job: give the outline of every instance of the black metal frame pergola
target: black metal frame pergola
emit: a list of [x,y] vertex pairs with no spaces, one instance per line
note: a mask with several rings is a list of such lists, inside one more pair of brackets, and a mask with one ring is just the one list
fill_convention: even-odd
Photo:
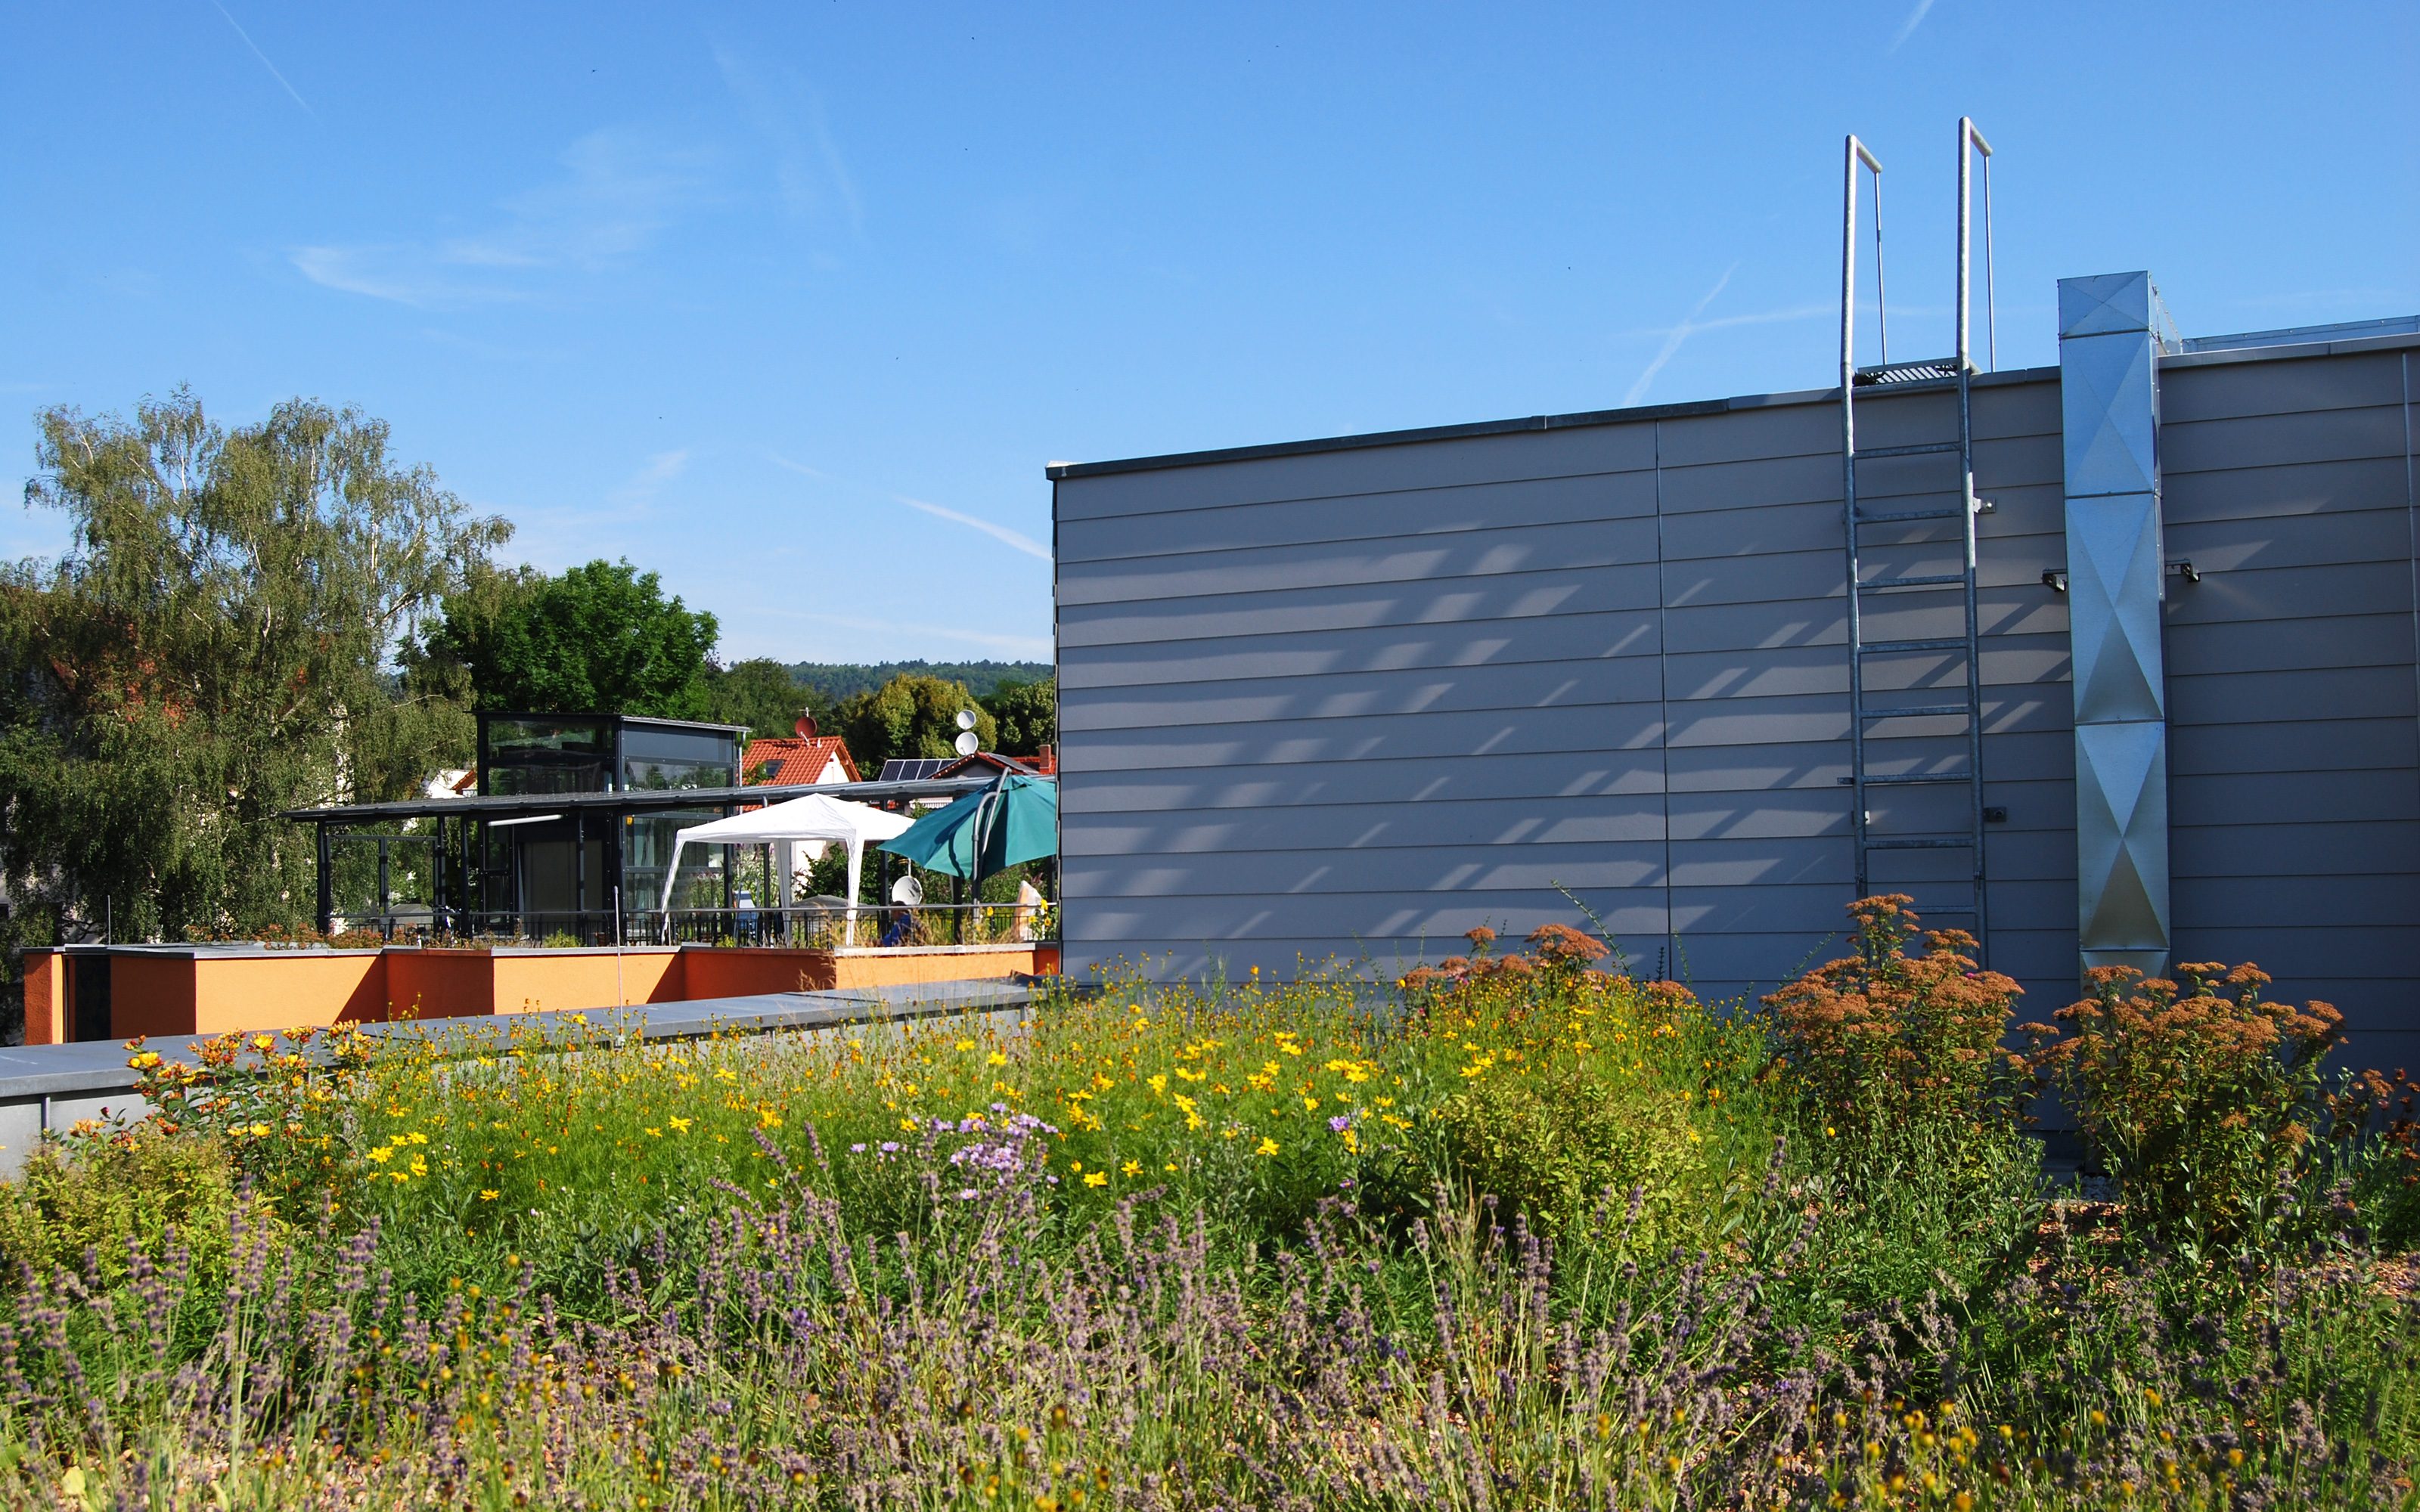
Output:
[[[911,803],[945,803],[991,785],[989,775],[909,780],[466,796],[325,807],[283,811],[281,817],[316,826],[317,926],[329,933],[335,918],[332,844],[351,827],[432,819],[432,925],[442,933],[451,918],[522,918],[520,908],[472,907],[468,880],[478,872],[472,862],[474,830],[566,817],[573,828],[573,933],[585,942],[592,916],[630,917],[618,899],[587,899],[587,848],[592,837],[604,847],[605,872],[617,880],[623,873],[621,841],[626,817],[670,810],[719,810],[722,815],[819,793],[883,809],[902,810]],[[446,903],[449,819],[458,824],[463,907],[452,910]],[[402,837],[381,836],[379,889],[383,918],[388,888],[386,841]],[[724,867],[725,890],[731,887],[732,869]]]

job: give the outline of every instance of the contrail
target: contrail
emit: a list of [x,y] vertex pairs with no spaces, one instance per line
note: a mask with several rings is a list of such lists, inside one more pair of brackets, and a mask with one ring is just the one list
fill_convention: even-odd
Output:
[[1682,322],[1673,328],[1660,351],[1625,394],[1622,404],[1626,408],[1638,403],[1658,373],[1689,336],[1700,328],[1695,324],[1696,318],[1724,288],[1739,265],[1736,259]]
[[318,121],[317,114],[300,95],[283,74],[258,47],[240,25],[219,0],[213,0],[213,4],[250,49],[295,101]]
[[896,501],[938,517],[969,526],[983,532],[1019,550],[1047,562],[1052,560],[1050,550],[1027,536],[1010,529],[935,504],[902,495],[893,495]]
[[1886,49],[1886,54],[1896,51],[1912,34],[1926,17],[1935,0],[1916,0],[1916,4]]

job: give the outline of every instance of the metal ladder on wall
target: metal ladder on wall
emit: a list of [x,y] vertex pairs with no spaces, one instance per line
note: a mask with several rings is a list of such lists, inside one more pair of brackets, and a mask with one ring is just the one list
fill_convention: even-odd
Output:
[[[1856,897],[1895,890],[1914,894],[1916,913],[1928,920],[1970,920],[1981,964],[1990,964],[1984,825],[2006,815],[1984,805],[1977,574],[1977,517],[1993,507],[1975,497],[1970,389],[1975,372],[1969,340],[1970,166],[1978,150],[1985,162],[1987,338],[1995,363],[1995,301],[1991,296],[1989,162],[1993,150],[1967,117],[1959,124],[1955,351],[1950,359],[1890,363],[1883,291],[1880,162],[1853,134],[1845,147],[1840,388],[1847,563],[1852,774],[1838,780],[1851,789]],[[1857,393],[1954,381],[1958,435],[1954,440],[1859,449],[1854,429]],[[1956,458],[1955,502],[1931,507],[1869,512],[1860,509],[1859,462],[1933,455]],[[1956,702],[1875,702],[1869,686],[1870,662],[1948,653],[1963,657],[1963,686]],[[1854,363],[1858,172],[1861,162],[1873,175],[1880,364],[1860,369]],[[1901,594],[1938,594],[1956,589],[1962,597],[1962,634],[1868,640],[1868,607]],[[1963,551],[1959,571],[1891,572],[1892,556],[1940,552],[1939,539],[1868,542],[1863,531],[1913,525],[1956,521]],[[1938,875],[1877,883],[1873,872],[1894,853],[1962,853],[1971,861],[1963,894],[1938,890],[1957,884]],[[1902,720],[1937,721],[1948,717],[1963,721],[1963,757],[1941,751],[1945,734],[1877,735],[1869,727]],[[1966,789],[1966,823],[1958,826],[1944,813],[1921,815],[1914,790]],[[1894,814],[1885,799],[1901,794]]]

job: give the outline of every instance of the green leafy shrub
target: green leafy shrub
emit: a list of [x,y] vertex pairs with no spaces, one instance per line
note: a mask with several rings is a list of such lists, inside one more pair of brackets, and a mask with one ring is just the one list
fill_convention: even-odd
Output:
[[1643,1244],[1669,1232],[1681,1194],[1698,1171],[1698,1146],[1685,1104],[1678,1097],[1648,1086],[1618,1086],[1579,1066],[1527,1077],[1482,1078],[1440,1103],[1434,1116],[1456,1171],[1476,1194],[1497,1196],[1503,1221],[1519,1211],[1540,1234],[1558,1235],[1587,1216],[1610,1188],[1618,1204],[1641,1185],[1648,1191],[1633,1234]]
[[[1886,1143],[1908,1129],[2004,1121],[2012,1114],[2024,1065],[2000,1047],[2020,987],[2011,978],[1976,968],[1973,938],[1959,931],[1920,932],[1908,897],[1891,894],[1860,900],[1848,907],[1856,923],[1856,954],[1825,964],[1762,999],[1770,1011],[1779,1057],[1801,1092],[1802,1112],[1831,1139]],[[1911,957],[1905,948],[1922,933],[1927,953]]]
[[2164,1237],[2239,1238],[2266,1219],[2280,1184],[2293,1180],[2317,1152],[2315,1134],[2328,1112],[2322,1060],[2340,1037],[2341,1016],[2325,1002],[2301,1008],[2262,1000],[2259,989],[2272,980],[2255,965],[2180,964],[2190,989],[2118,965],[2089,971],[2092,995],[2054,1014],[2071,1032],[2037,1023],[2024,1026],[2037,1040],[2033,1064],[2065,1097],[2085,1136],[2119,1186],[2131,1221]]
[[235,1170],[225,1143],[217,1138],[174,1136],[153,1119],[114,1135],[82,1135],[38,1149],[16,1181],[0,1184],[0,1287],[15,1287],[28,1268],[45,1277],[63,1268],[82,1277],[89,1250],[106,1286],[119,1285],[127,1275],[131,1248],[157,1258],[171,1227],[192,1255],[197,1273],[223,1272],[231,1214],[236,1203]]

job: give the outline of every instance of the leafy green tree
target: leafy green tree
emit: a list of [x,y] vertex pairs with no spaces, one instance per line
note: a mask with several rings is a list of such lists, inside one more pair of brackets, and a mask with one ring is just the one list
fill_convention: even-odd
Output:
[[999,751],[1015,756],[1030,756],[1056,741],[1056,677],[1037,683],[1002,682],[994,692],[981,699],[981,707],[994,718],[999,730]]
[[977,716],[976,731],[984,749],[994,749],[999,727],[962,684],[933,677],[901,674],[876,690],[844,701],[835,717],[860,771],[874,776],[885,761],[895,758],[953,756],[959,711],[973,710]]
[[384,423],[300,398],[281,405],[261,424],[226,431],[183,389],[124,418],[54,409],[38,416],[39,476],[26,486],[27,504],[67,515],[73,544],[56,563],[23,562],[0,571],[0,856],[15,903],[8,925],[9,948],[98,934],[105,913],[118,939],[163,938],[306,921],[316,900],[309,832],[276,816],[292,807],[404,796],[438,765],[468,762],[472,732],[467,711],[440,693],[407,688],[396,658],[444,595],[458,589],[510,533],[503,520],[477,518],[427,471],[394,461]]
[[821,720],[830,708],[830,699],[796,682],[785,665],[772,658],[753,658],[724,668],[709,667],[706,675],[706,717],[718,722],[748,726],[752,738],[790,737],[800,713],[813,713]]
[[720,630],[712,613],[689,610],[677,595],[666,600],[656,572],[641,573],[628,563],[597,560],[551,579],[531,569],[484,574],[446,599],[442,623],[432,632],[415,671],[433,686],[468,689],[478,709],[557,713],[596,712],[700,719],[709,716],[708,660]]

